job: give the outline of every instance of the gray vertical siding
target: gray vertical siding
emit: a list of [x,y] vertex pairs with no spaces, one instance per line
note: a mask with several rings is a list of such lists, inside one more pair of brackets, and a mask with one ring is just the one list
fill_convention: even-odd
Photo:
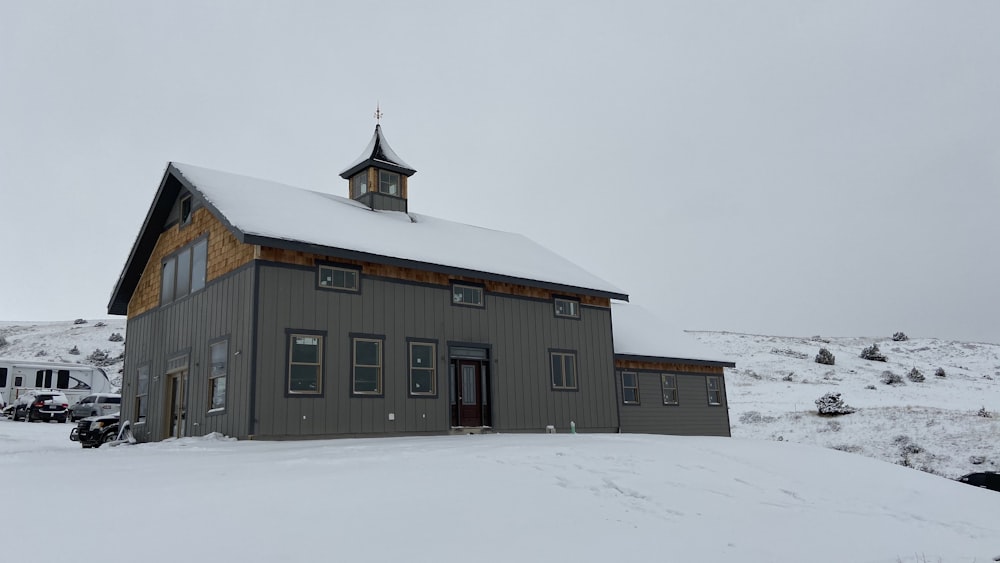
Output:
[[[621,404],[621,428],[622,432],[658,434],[730,436],[730,430],[725,383],[725,377],[718,375],[722,382],[722,405],[708,405],[708,394],[705,374],[687,374],[669,371],[663,372],[651,372],[639,370],[625,370],[617,369],[615,373],[617,400],[621,403],[621,373],[625,371],[637,373],[640,404]],[[660,379],[660,373],[671,373],[676,375],[678,390],[678,405],[664,405]]]
[[[357,435],[423,432],[440,433],[450,429],[448,361],[448,342],[477,343],[491,347],[490,370],[493,427],[500,431],[541,431],[549,424],[566,431],[573,420],[581,431],[615,431],[618,427],[610,314],[609,310],[584,306],[580,320],[554,318],[552,302],[486,293],[484,309],[451,305],[451,289],[364,276],[359,294],[317,289],[315,269],[261,264],[259,280],[255,436],[264,437]],[[322,397],[286,396],[286,329],[325,330],[323,392]],[[383,334],[383,397],[351,397],[351,333]],[[408,393],[408,338],[437,339],[437,398],[410,397]],[[550,386],[549,349],[577,351],[579,391],[553,391]]]
[[[216,432],[235,437],[247,437],[249,420],[253,284],[253,267],[249,266],[209,283],[205,289],[164,307],[159,308],[129,320],[127,326],[126,354],[122,412],[123,419],[136,422],[135,397],[137,386],[137,369],[145,363],[150,366],[147,421],[132,428],[139,440],[160,440],[166,435],[166,362],[178,353],[189,352],[189,371],[187,383],[187,414],[186,435],[195,436]],[[209,414],[209,342],[228,335],[229,345],[226,406],[224,411]]]

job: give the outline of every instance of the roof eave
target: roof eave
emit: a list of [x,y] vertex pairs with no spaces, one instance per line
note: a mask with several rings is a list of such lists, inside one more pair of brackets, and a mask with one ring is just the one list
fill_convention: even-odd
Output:
[[627,294],[604,290],[536,280],[420,261],[334,247],[329,247],[290,240],[250,234],[245,234],[243,239],[244,243],[311,253],[334,258],[349,259],[415,269],[456,276],[470,277],[492,281],[512,283],[545,289],[556,292],[570,293],[625,301],[629,299]]
[[724,367],[735,368],[735,362],[718,360],[697,359],[677,357],[638,355],[634,354],[625,354],[615,353],[614,360],[633,361],[656,363],[675,363],[699,366],[718,367]]
[[367,168],[372,167],[396,172],[408,177],[415,174],[416,170],[400,166],[391,162],[377,159],[369,158],[341,172],[340,176],[345,179],[349,179],[356,174]]

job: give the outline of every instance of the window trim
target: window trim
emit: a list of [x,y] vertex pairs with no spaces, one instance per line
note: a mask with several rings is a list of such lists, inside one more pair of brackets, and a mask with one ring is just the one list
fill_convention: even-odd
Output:
[[[325,352],[327,336],[327,331],[323,331],[304,329],[290,329],[285,329],[285,343],[286,351],[284,396],[300,398],[322,398],[325,393],[325,364],[326,356]],[[318,353],[318,378],[316,391],[291,391],[292,344],[292,338],[297,337],[314,337],[319,338]],[[302,362],[298,363],[305,365],[313,365]]]
[[[579,391],[579,384],[580,380],[578,354],[576,350],[560,349],[549,349],[549,377],[550,389],[553,391],[567,391],[574,392]],[[553,367],[553,360],[558,356],[562,357],[561,365],[562,369],[562,385],[556,385]],[[566,357],[573,357],[573,380],[574,386],[566,385]]]
[[[485,309],[485,303],[486,291],[484,285],[467,282],[460,282],[456,281],[451,283],[450,289],[451,297],[450,301],[453,306],[468,307],[480,309]],[[458,287],[475,289],[478,290],[481,298],[479,303],[471,303],[463,301],[455,301],[455,291]]]
[[[438,350],[438,342],[436,339],[416,338],[407,338],[407,384],[408,396],[412,398],[436,398],[439,396],[438,373],[438,366],[439,360],[437,356]],[[430,345],[432,348],[432,359],[433,363],[431,368],[415,368],[413,365],[413,349],[414,345]],[[424,392],[413,392],[413,369],[429,370],[431,373],[431,381],[432,387],[430,391]]]
[[[151,381],[150,375],[151,371],[151,362],[140,363],[136,368],[136,387],[134,399],[135,413],[134,413],[136,424],[145,423],[148,416],[148,408],[149,388]],[[141,382],[143,369],[145,373],[146,384],[145,393],[141,392],[142,388]],[[142,405],[144,401],[147,407],[145,416],[142,413]]]
[[[715,375],[706,376],[706,384],[707,402],[709,406],[722,406],[724,403],[723,397],[724,393],[722,381],[722,377]],[[716,391],[718,394],[718,402],[712,402],[712,394],[711,383],[713,380],[718,382],[718,388]]]
[[[378,172],[377,177],[377,191],[378,193],[392,197],[402,198],[402,181],[403,175],[399,173],[382,169],[377,169]],[[382,190],[382,176],[383,174],[396,176],[396,181],[397,193],[394,194],[390,192]]]
[[[192,222],[194,210],[195,210],[193,196],[190,192],[179,197],[178,222],[180,227],[184,227],[190,225]],[[187,204],[187,216],[185,216],[185,204]]]
[[[224,412],[227,408],[228,404],[228,376],[230,364],[230,360],[229,345],[230,335],[226,335],[209,341],[208,346],[208,372],[206,376],[208,383],[208,413],[212,414]],[[212,351],[215,346],[225,343],[225,368],[223,375],[213,375]],[[222,406],[218,407],[213,405],[214,395],[214,385],[219,378],[224,380],[224,389]]]
[[[672,373],[660,373],[661,388],[661,392],[663,400],[663,404],[667,406],[675,406],[679,405],[679,393],[678,374]],[[673,393],[673,401],[668,401],[666,393],[668,389],[672,389]],[[673,386],[669,388],[666,384],[666,378],[669,377],[673,379]]]
[[[581,304],[579,299],[562,296],[553,296],[553,315],[557,318],[577,320],[581,319]],[[560,314],[558,308],[558,303],[560,301],[572,304],[576,314]]]
[[[208,233],[205,233],[167,255],[161,259],[159,306],[169,305],[204,290],[207,285],[208,257]],[[199,280],[199,287],[195,289],[196,272],[194,267],[195,263],[195,248],[201,244],[205,244],[205,271],[201,273],[203,279]],[[186,252],[188,261],[187,271],[188,279],[186,284],[187,292],[182,295],[178,295],[178,274],[180,270],[178,258]],[[172,268],[171,281],[171,295],[169,299],[165,294],[166,270],[169,264]]]
[[[641,403],[639,384],[639,373],[635,371],[622,371],[620,385],[621,383],[622,401],[624,405],[640,405]],[[626,389],[634,389],[635,395],[635,399],[631,401],[626,398]],[[632,386],[626,386],[625,383],[626,375],[630,375],[633,377],[634,385]]]
[[[357,294],[361,292],[361,284],[362,268],[358,266],[331,262],[318,262],[316,272],[316,288],[321,290]],[[322,274],[324,269],[337,270],[354,273],[356,284],[354,288],[341,287],[332,285],[328,286],[322,284]]]
[[[350,355],[350,396],[354,398],[361,398],[384,397],[385,348],[385,335],[360,333],[350,333],[349,336],[351,344]],[[356,369],[358,366],[356,363],[356,343],[360,341],[365,342],[377,342],[379,346],[378,358],[379,364],[375,366],[362,366],[365,367],[377,367],[377,383],[375,391],[357,391],[356,386]]]

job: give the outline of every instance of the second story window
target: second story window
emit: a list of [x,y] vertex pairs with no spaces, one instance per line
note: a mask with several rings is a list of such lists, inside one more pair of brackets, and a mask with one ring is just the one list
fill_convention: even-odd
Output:
[[400,178],[399,174],[383,170],[379,170],[379,192],[390,195],[397,196],[401,196]]
[[555,316],[559,317],[574,318],[580,318],[580,306],[578,301],[570,299],[558,297],[554,299],[554,308]]
[[355,269],[321,265],[319,268],[319,279],[318,283],[321,288],[336,289],[350,291],[358,291],[359,287],[359,272]]
[[207,239],[203,238],[198,241],[185,247],[175,254],[163,260],[162,265],[161,290],[161,304],[167,304],[204,288],[206,283],[207,253]]
[[453,304],[460,305],[466,305],[480,307],[484,307],[483,294],[483,289],[480,287],[455,284],[451,287],[453,295],[452,300]]

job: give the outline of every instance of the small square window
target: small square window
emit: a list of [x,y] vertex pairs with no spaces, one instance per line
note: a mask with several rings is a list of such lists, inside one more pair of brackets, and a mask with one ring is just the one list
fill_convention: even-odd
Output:
[[675,405],[679,404],[678,398],[677,383],[676,375],[670,374],[661,374],[661,383],[663,395],[663,401],[665,405]]
[[576,318],[580,318],[580,310],[578,301],[564,298],[554,298],[554,309],[556,317]]
[[717,376],[709,376],[707,379],[708,401],[708,405],[722,405],[722,388],[721,379]]
[[399,174],[383,170],[379,170],[379,192],[394,196],[400,196],[400,176]]
[[355,269],[330,266],[319,266],[319,286],[323,288],[344,290],[349,291],[358,291],[359,287],[359,272]]
[[576,373],[576,354],[572,352],[551,352],[551,360],[552,388],[559,390],[576,390],[578,387]]
[[482,307],[484,305],[483,300],[483,289],[480,287],[455,284],[452,286],[453,298],[453,304]]
[[639,404],[639,391],[637,374],[633,372],[622,372],[622,388],[623,402],[626,404]]

